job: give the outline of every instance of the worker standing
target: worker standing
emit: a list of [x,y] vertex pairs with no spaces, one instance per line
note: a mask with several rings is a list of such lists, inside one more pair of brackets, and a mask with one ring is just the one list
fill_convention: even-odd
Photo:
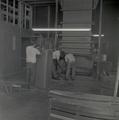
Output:
[[74,80],[75,78],[75,58],[73,54],[69,53],[67,55],[66,53],[65,59],[66,65],[67,63],[66,74],[66,79],[69,80]]
[[32,85],[33,87],[35,83],[36,73],[36,69],[37,55],[40,55],[41,54],[39,50],[37,49],[38,45],[34,44],[33,45],[27,46],[26,49],[26,56],[27,70],[27,77],[26,75],[27,79],[27,84],[29,89]]

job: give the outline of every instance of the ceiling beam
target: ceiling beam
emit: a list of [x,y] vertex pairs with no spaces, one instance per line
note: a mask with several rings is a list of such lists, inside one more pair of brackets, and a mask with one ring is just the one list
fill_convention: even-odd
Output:
[[54,1],[55,3],[55,0],[21,0],[27,2],[29,1],[30,3],[30,1],[35,2],[36,1],[41,2],[45,2],[43,1],[47,2],[51,2]]
[[55,2],[55,0],[22,0],[22,1],[32,5],[37,5],[50,4],[54,4]]
[[55,4],[55,2],[25,2],[28,3],[31,5],[38,5],[51,4]]

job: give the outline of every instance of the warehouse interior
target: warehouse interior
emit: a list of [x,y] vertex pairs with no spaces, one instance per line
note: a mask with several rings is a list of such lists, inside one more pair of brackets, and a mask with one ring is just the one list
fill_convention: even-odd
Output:
[[[119,120],[119,55],[118,49],[119,41],[119,33],[118,35],[119,27],[119,0],[0,0],[0,76],[0,120],[66,120]],[[59,76],[55,79],[52,75],[53,63],[52,53],[57,49],[62,51],[66,54],[70,53],[74,55],[75,59],[75,79],[71,81],[66,80],[65,73],[58,73]],[[28,87],[27,74],[26,49],[31,43],[32,41],[39,46],[39,50],[41,54],[37,61],[35,70],[35,79],[34,84],[30,88]]]

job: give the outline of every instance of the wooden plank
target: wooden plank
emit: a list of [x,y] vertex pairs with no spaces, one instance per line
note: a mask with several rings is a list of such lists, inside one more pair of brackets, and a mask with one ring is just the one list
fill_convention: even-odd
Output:
[[67,47],[72,48],[78,48],[78,49],[83,48],[86,49],[84,48],[88,49],[92,49],[91,48],[90,44],[83,43],[85,44],[79,43],[81,44],[75,43],[62,43],[62,47],[66,48],[64,47],[69,48]]
[[80,24],[75,24],[77,23],[73,24],[67,24],[63,23],[63,28],[91,28],[91,24],[82,24],[84,23]]
[[80,93],[65,92],[51,91],[50,92],[52,97],[55,98],[51,103],[52,108],[57,111],[56,113],[61,115],[60,113],[64,111],[64,112],[74,115],[74,116],[77,115],[84,117],[92,118],[102,120],[118,120],[119,118],[119,98],[118,98],[114,100],[113,97],[109,96],[96,95]]
[[67,52],[72,53],[87,54],[90,54],[92,52],[88,49],[78,49],[70,48],[66,48],[60,47],[61,49],[67,53]]
[[60,46],[61,49],[65,51],[69,51],[82,52],[80,51],[84,52],[91,51],[90,48],[83,48],[79,47],[81,48],[77,47],[78,48],[70,47],[65,47],[67,46],[63,47],[65,46]]
[[[101,119],[94,118],[90,118],[87,116],[79,116],[81,117],[76,117],[78,118],[73,120],[78,120],[76,119],[81,120],[103,120]],[[49,116],[51,116],[51,120],[62,120],[60,119],[65,117],[64,116],[58,115],[54,115],[53,113]],[[52,114],[53,114],[53,115],[52,116]],[[70,119],[71,119],[71,118],[70,117]]]
[[80,92],[76,93],[65,91],[56,90],[53,90],[49,91],[50,96],[51,95],[55,95],[54,96],[56,95],[57,97],[57,95],[71,98],[77,99],[81,99],[90,101],[105,102],[109,102],[113,103],[113,100],[115,100],[115,103],[119,103],[119,98],[114,98],[111,96],[97,95],[84,93]]
[[31,5],[30,8],[30,29],[32,29],[32,28],[33,20],[32,22],[33,14],[33,9]]
[[71,118],[60,115],[55,114],[51,113],[50,116],[54,118],[56,118],[60,120],[77,120],[72,118]]
[[16,18],[15,13],[15,0],[13,0],[13,25],[15,25],[15,16]]
[[[69,105],[82,107],[89,109],[87,108],[98,110],[103,110],[101,111],[107,110],[107,112],[109,107],[110,108],[111,107],[111,103],[107,102],[109,103],[101,102],[89,101],[89,102],[86,100],[80,100],[68,98],[66,98],[59,96],[61,97],[56,97],[56,100],[53,101],[53,104],[56,105],[60,106],[60,104],[63,108],[66,103],[68,105],[64,107],[66,108],[69,107],[67,108],[71,107],[70,108],[72,107]],[[106,108],[107,106],[108,108]]]
[[77,23],[82,24],[91,24],[92,22],[92,11],[83,11],[75,12],[71,11],[69,12],[63,12],[63,22],[66,23],[72,23],[72,24],[74,23],[77,24],[75,23],[79,24]]
[[[70,51],[73,50],[74,51],[74,50],[78,50],[80,53],[81,51],[84,52],[83,50],[87,50],[87,51],[90,51],[90,48],[87,47],[84,48],[79,46],[78,47],[71,46],[70,48],[69,46],[62,46],[60,47],[61,49],[67,49],[70,50]],[[72,49],[70,50],[70,49]],[[73,49],[75,49],[73,50]]]
[[47,51],[44,51],[40,57],[38,62],[37,65],[37,76],[35,84],[38,88],[44,89],[48,89],[48,84],[51,78],[51,71],[52,59],[52,55],[50,50],[45,50]]
[[112,118],[114,117],[114,111],[109,109],[110,108],[106,108],[106,110],[103,106],[102,109],[98,109],[98,105],[96,109],[96,106],[95,109],[90,107],[86,107],[82,105],[83,106],[77,106],[71,107],[68,103],[66,108],[66,104],[61,105],[63,106],[59,105],[61,106],[57,105],[59,106],[53,106],[52,104],[52,109],[53,109],[52,113],[53,111],[59,114],[61,113],[65,113],[63,114],[70,116],[68,115],[72,116],[77,114],[77,113],[82,116],[86,115],[84,116],[90,116],[94,117],[99,116],[96,118],[102,118],[104,117],[107,118],[105,117]]
[[[59,27],[58,26],[58,6],[59,8],[58,4],[58,0],[55,0],[56,5],[55,6],[55,28]],[[56,49],[58,37],[57,32],[56,30],[55,35],[55,41],[54,46]]]
[[[76,113],[75,109],[72,109],[72,111],[67,110],[69,109],[65,110],[67,109],[56,108],[52,108],[51,113],[52,113],[63,116],[70,118],[75,118],[76,114]],[[76,108],[76,107],[75,106],[75,108]]]
[[117,97],[117,95],[119,91],[118,92],[119,82],[119,57],[118,55],[118,59],[117,62],[118,60],[117,65],[117,69],[116,78],[114,91],[114,97]]
[[80,56],[84,56],[91,55],[91,52],[89,51],[78,50],[76,49],[74,50],[70,49],[72,50],[68,49],[61,49],[67,53],[73,53],[75,55]]
[[[92,0],[64,0],[63,4],[64,2],[63,7],[63,9],[66,10],[75,10],[88,9],[92,9]],[[73,6],[72,4],[73,2]]]
[[84,43],[87,42],[91,42],[91,37],[63,37],[62,40],[62,42],[67,42],[65,41],[69,42],[68,41],[70,42],[72,41],[76,42],[80,42]]
[[91,44],[93,42],[81,41],[72,41],[74,40],[70,41],[68,40],[66,41],[61,41],[58,43],[65,44],[67,43],[68,44]]
[[[76,116],[77,114],[77,113],[81,116],[86,116],[90,118],[95,118],[104,119],[104,118],[108,120],[114,120],[114,117],[115,119],[113,108],[112,111],[109,107],[108,105],[108,107],[106,106],[102,107],[104,106],[102,104],[100,108],[100,104],[98,105],[94,104],[90,105],[90,103],[88,107],[88,105],[81,104],[83,105],[79,104],[82,106],[77,105],[75,106],[71,106],[71,104],[66,104],[68,103],[64,104],[61,104],[60,102],[56,102],[58,103],[55,103],[55,107],[53,104],[52,107],[54,110],[51,112],[55,111],[53,112],[61,115],[69,116],[73,117],[71,116]],[[58,100],[60,101],[59,98]],[[87,104],[86,102],[85,104]]]
[[62,36],[65,37],[87,37],[91,36],[91,31],[87,31],[83,32],[84,31],[81,31],[77,32],[62,32]]

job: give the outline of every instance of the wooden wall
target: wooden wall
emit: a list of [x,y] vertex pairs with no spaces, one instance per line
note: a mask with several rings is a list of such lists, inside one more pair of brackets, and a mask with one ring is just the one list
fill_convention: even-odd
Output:
[[6,76],[10,74],[15,73],[18,71],[20,71],[21,67],[21,57],[20,59],[21,53],[21,39],[20,32],[19,28],[12,25],[13,24],[8,24],[4,22],[1,22],[0,20],[0,76]]

